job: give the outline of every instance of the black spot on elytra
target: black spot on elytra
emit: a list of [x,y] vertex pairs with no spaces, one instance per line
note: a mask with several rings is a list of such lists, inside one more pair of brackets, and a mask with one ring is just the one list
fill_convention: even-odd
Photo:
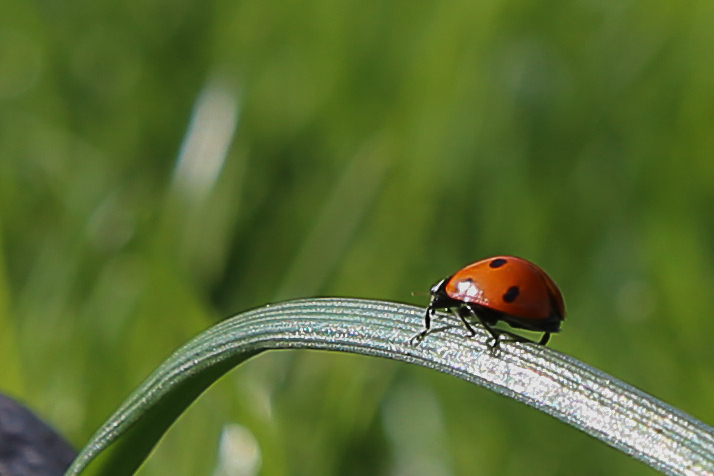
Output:
[[499,268],[506,264],[507,260],[503,258],[498,258],[493,260],[489,263],[489,267],[494,269]]
[[519,295],[520,293],[520,288],[517,286],[512,286],[508,288],[508,290],[503,294],[502,299],[507,303],[511,303],[515,301]]

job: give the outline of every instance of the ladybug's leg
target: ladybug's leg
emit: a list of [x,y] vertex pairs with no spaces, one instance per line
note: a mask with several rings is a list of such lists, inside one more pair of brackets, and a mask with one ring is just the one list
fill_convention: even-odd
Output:
[[540,345],[546,345],[549,340],[550,336],[550,332],[545,332],[541,339],[538,343]]
[[409,341],[411,345],[416,346],[427,336],[431,329],[431,322],[432,318],[436,311],[436,309],[431,307],[427,307],[425,314],[424,321],[424,330],[417,334],[412,337]]
[[431,322],[434,312],[435,314],[435,309],[431,307],[428,307],[425,313],[424,324],[425,329],[422,333],[427,334],[431,327]]
[[454,315],[458,316],[461,321],[469,332],[471,337],[475,336],[476,332],[473,327],[470,323],[466,318],[466,316],[471,316],[476,314],[467,306],[461,306],[456,312],[453,308],[451,311]]
[[479,321],[493,337],[495,341],[495,346],[497,346],[499,341],[500,333],[497,329],[492,328],[490,324],[486,322],[484,318],[473,307],[468,305],[464,305],[460,310],[459,314],[458,314],[461,320],[470,332],[471,336],[475,336],[476,332],[471,325],[467,320],[465,315],[472,316],[476,317]]

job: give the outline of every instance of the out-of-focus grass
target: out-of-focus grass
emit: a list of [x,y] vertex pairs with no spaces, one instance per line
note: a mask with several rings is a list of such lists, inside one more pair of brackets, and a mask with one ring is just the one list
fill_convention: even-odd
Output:
[[[570,315],[552,345],[638,386],[711,424],[714,419],[714,355],[711,350],[714,267],[714,186],[712,12],[708,5],[632,2],[277,2],[234,2],[55,3],[1,2],[0,24],[0,325],[0,389],[20,395],[80,445],[144,376],[190,336],[226,315],[273,300],[316,295],[342,295],[426,302],[410,295],[467,263],[499,252],[526,256],[543,266],[563,287]],[[216,461],[221,427],[237,421],[253,433],[261,450],[263,474],[388,474],[408,471],[415,462],[429,474],[550,474],[650,474],[649,469],[538,413],[435,373],[377,360],[307,353],[260,356],[219,383],[183,417],[142,470],[142,474],[209,474]],[[433,433],[433,442],[415,441],[400,429],[407,421]]]

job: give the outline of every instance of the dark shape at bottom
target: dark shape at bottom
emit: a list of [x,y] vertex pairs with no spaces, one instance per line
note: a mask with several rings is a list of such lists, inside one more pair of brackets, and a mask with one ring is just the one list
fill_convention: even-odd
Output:
[[0,394],[0,476],[62,476],[78,453],[64,438],[25,407],[9,397]]

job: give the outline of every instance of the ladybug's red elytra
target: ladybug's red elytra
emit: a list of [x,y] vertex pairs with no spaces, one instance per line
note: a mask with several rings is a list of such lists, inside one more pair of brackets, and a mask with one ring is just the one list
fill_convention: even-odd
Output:
[[451,276],[436,283],[431,289],[431,299],[425,314],[425,330],[415,337],[418,343],[430,332],[431,320],[437,309],[448,309],[458,316],[472,335],[476,333],[467,318],[476,317],[495,339],[494,347],[498,346],[500,333],[505,332],[491,327],[501,320],[513,327],[545,333],[538,344],[544,345],[548,342],[551,333],[559,332],[561,323],[565,318],[565,306],[562,294],[555,282],[538,266],[524,259],[511,256],[498,256],[476,262],[461,269]]

